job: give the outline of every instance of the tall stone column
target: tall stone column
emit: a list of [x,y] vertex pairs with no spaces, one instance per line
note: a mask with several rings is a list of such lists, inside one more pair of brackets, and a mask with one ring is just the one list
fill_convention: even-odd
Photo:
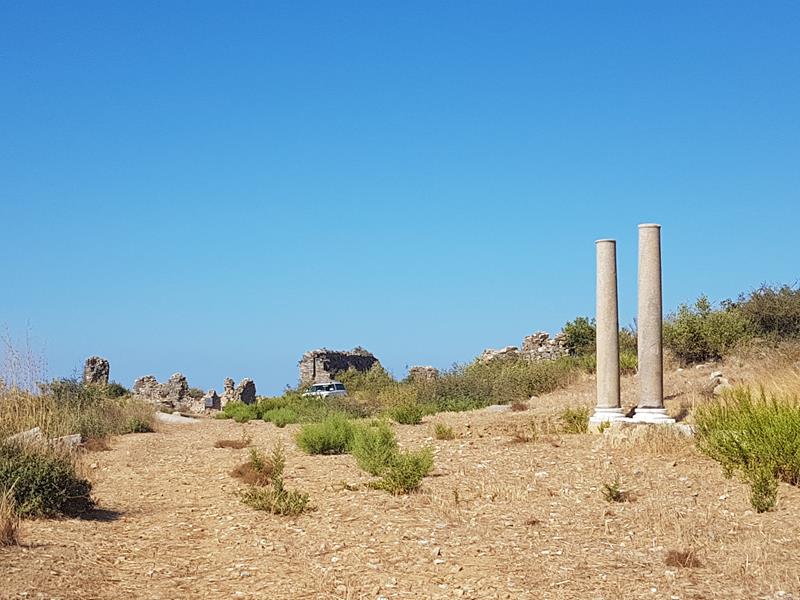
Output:
[[638,359],[639,401],[633,419],[642,422],[671,423],[675,421],[667,415],[663,400],[663,361],[662,328],[663,321],[662,304],[661,248],[660,224],[640,224],[639,230],[638,285]]
[[616,256],[616,241],[606,239],[596,241],[596,331],[597,385],[596,408],[594,414],[590,419],[590,423],[598,425],[603,422],[618,420],[624,417],[620,404],[619,339],[618,303]]

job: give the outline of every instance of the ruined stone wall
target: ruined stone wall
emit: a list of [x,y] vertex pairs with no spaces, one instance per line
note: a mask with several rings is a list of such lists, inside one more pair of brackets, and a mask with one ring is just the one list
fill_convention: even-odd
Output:
[[351,351],[333,351],[325,348],[306,352],[299,363],[300,384],[323,382],[334,380],[338,373],[346,371],[351,368],[365,373],[374,365],[379,363],[378,359],[371,353],[361,348],[356,348]]
[[547,332],[537,332],[524,338],[521,351],[517,346],[508,346],[502,349],[486,349],[477,360],[481,362],[488,362],[495,359],[514,358],[522,358],[533,361],[558,359],[569,354],[565,344],[565,338],[563,332],[558,334],[552,339]]

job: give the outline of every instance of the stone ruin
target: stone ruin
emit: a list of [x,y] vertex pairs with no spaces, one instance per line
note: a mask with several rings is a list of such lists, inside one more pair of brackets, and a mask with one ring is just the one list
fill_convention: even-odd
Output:
[[107,385],[109,381],[110,365],[107,359],[97,356],[93,356],[86,359],[83,372],[83,383],[94,385]]
[[[256,389],[255,384],[252,379],[246,378],[242,379],[238,386],[234,387],[234,380],[227,377],[224,381],[224,388],[223,393],[219,398],[219,408],[222,409],[230,402],[241,402],[245,404],[253,404],[256,400]],[[216,391],[212,391],[216,396]]]
[[253,380],[246,378],[242,379],[238,386],[234,386],[234,381],[230,378],[225,378],[223,395],[219,396],[215,390],[210,390],[199,398],[193,398],[189,393],[189,387],[186,377],[180,373],[174,373],[166,383],[159,383],[155,377],[150,375],[139,378],[134,383],[132,390],[134,397],[151,402],[166,408],[201,414],[209,410],[221,410],[228,402],[237,401],[247,404],[252,404],[256,402],[256,388]]
[[430,366],[413,366],[409,368],[408,375],[408,380],[416,382],[433,380],[438,378],[440,374],[439,370],[437,368]]
[[569,355],[565,342],[563,331],[552,338],[547,332],[537,332],[524,338],[521,351],[517,346],[507,346],[501,349],[487,349],[478,357],[479,362],[486,363],[498,359],[516,359],[521,358],[532,361],[553,360]]
[[186,377],[180,373],[174,373],[166,383],[159,383],[155,377],[151,375],[141,377],[134,382],[132,389],[133,397],[159,404],[163,407],[173,409],[178,409],[182,408],[192,400],[189,395],[189,387]]
[[361,372],[369,371],[375,365],[381,363],[374,355],[363,348],[358,347],[350,351],[334,351],[323,348],[306,352],[299,363],[300,384],[305,384],[323,382],[334,380],[336,375],[351,368]]

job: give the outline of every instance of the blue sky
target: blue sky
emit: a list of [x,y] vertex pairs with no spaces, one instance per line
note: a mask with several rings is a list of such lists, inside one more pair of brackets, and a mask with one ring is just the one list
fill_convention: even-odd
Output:
[[366,346],[398,377],[412,364],[446,365],[471,359],[484,348],[516,344],[534,330],[558,331],[565,321],[594,311],[594,239],[618,239],[622,323],[634,319],[637,223],[662,223],[665,308],[705,293],[717,301],[767,282],[797,282],[800,167],[800,5],[793,2],[216,2],[0,2],[0,213],[3,277],[0,323],[14,340],[29,332],[54,376],[69,375],[91,353],[110,358],[113,378],[128,386],[139,375],[184,372],[192,385],[220,390],[225,376],[254,378],[260,393],[274,393],[297,380],[297,361],[308,348]]

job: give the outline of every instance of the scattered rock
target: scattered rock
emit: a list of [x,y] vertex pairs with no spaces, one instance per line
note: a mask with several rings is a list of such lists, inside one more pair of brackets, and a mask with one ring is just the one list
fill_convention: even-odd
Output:
[[43,441],[45,438],[40,427],[36,427],[10,436],[5,440],[9,442],[26,444]]
[[104,358],[97,356],[93,356],[86,359],[83,374],[83,380],[84,384],[101,385],[107,385],[109,381],[110,366],[109,361]]
[[78,448],[82,442],[82,438],[81,434],[74,434],[70,435],[64,436],[50,440],[50,444],[56,447],[72,451]]
[[479,358],[480,363],[485,363],[499,359],[513,359],[520,358],[520,354],[519,349],[515,346],[507,346],[501,349],[485,349]]
[[427,381],[436,379],[439,377],[440,373],[438,369],[432,366],[413,366],[409,368],[408,375],[408,379],[412,381]]

